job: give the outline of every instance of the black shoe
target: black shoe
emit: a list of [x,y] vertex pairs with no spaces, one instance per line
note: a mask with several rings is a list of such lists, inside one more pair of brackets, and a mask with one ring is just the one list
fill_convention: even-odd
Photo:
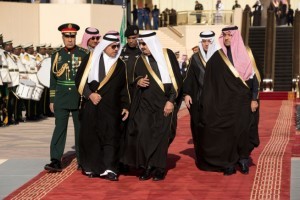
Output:
[[248,160],[243,159],[242,161],[241,159],[238,163],[240,168],[241,173],[247,175],[245,174],[249,174],[249,171]]
[[90,178],[96,178],[100,177],[100,175],[92,172],[86,175]]
[[115,173],[109,172],[108,173],[105,177],[106,180],[113,181],[118,181],[118,177]]
[[152,173],[154,169],[155,168],[149,167],[147,167],[139,177],[140,178],[138,179],[142,181],[150,179],[152,175]]
[[50,164],[46,164],[44,168],[46,170],[50,172],[62,172],[61,162],[59,160],[53,159],[55,160],[52,160]]
[[165,171],[161,169],[158,169],[154,172],[153,179],[151,180],[155,181],[159,181],[164,180],[165,176]]
[[224,176],[229,176],[236,173],[236,169],[233,167],[227,167],[229,168],[225,168],[223,172],[224,172]]

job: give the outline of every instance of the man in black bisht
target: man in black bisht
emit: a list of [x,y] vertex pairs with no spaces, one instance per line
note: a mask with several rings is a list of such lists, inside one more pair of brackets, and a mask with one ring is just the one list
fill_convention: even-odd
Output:
[[76,85],[85,103],[81,105],[80,121],[81,125],[79,143],[80,147],[81,165],[84,173],[90,177],[96,177],[100,176],[111,181],[118,181],[119,152],[121,136],[121,122],[127,119],[128,115],[129,100],[129,96],[127,88],[126,75],[126,70],[124,62],[119,57],[121,52],[119,39],[113,35],[106,34],[100,44],[95,48],[94,52],[85,58],[82,63],[76,77]]
[[249,150],[249,129],[251,122],[250,115],[251,111],[250,107],[251,103],[251,92],[246,82],[251,78],[253,78],[254,72],[252,68],[252,64],[241,37],[235,25],[222,29],[222,34],[219,39],[222,49],[214,53],[207,63],[205,72],[204,83],[200,104],[200,118],[201,122],[199,139],[200,149],[198,164],[197,166],[202,170],[213,171],[223,171],[225,175],[231,175],[236,173],[236,164],[239,164],[241,172],[248,175],[249,169],[248,163],[250,151]]
[[137,60],[134,73],[135,77],[136,89],[134,97],[131,105],[130,114],[127,131],[125,148],[123,158],[120,160],[125,164],[144,169],[142,173],[139,177],[141,181],[150,179],[153,175],[153,181],[159,181],[164,179],[166,171],[166,166],[169,141],[171,134],[171,124],[173,119],[173,115],[177,115],[177,113],[173,112],[182,83],[181,75],[179,69],[178,63],[174,54],[171,50],[162,48],[155,32],[146,32],[139,36],[139,45],[143,53]]
[[199,110],[200,102],[200,98],[202,91],[206,64],[209,59],[219,48],[215,40],[215,33],[211,31],[205,31],[200,33],[200,40],[199,47],[200,51],[192,55],[186,78],[184,80],[183,89],[184,99],[186,106],[189,110],[191,118],[190,123],[195,153],[195,161],[197,165],[199,156],[199,135],[200,115]]
[[127,39],[127,43],[123,48],[121,52],[120,58],[126,63],[127,74],[127,78],[129,86],[129,91],[131,96],[132,96],[134,77],[133,73],[134,69],[134,66],[137,59],[141,53],[140,49],[139,49],[137,41],[139,34],[139,29],[137,26],[133,25],[127,28],[125,32],[125,36]]

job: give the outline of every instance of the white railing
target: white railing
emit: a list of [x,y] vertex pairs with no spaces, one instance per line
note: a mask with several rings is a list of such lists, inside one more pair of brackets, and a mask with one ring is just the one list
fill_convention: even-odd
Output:
[[[205,10],[201,11],[181,11],[177,12],[177,25],[187,25],[194,24],[211,25],[218,24],[231,25],[232,23],[233,10],[224,10],[220,11],[210,10]],[[200,24],[199,22],[198,24],[196,19],[197,15],[201,17],[201,19]]]

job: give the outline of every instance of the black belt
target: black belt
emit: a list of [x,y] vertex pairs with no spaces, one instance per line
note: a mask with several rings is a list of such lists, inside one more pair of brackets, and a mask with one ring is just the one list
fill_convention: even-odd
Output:
[[7,69],[9,67],[7,66],[0,65],[0,69]]
[[19,69],[9,69],[9,72],[19,72]]

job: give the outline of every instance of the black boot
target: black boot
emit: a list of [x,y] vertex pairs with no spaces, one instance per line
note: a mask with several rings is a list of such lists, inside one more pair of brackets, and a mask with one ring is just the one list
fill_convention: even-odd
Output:
[[249,174],[249,159],[241,159],[241,161],[240,159],[238,163],[240,168],[241,173],[247,175],[245,174]]
[[157,168],[154,173],[153,178],[152,180],[155,181],[159,181],[164,180],[165,176],[165,169],[159,168]]
[[56,159],[52,159],[50,164],[46,164],[44,168],[46,170],[50,172],[61,172],[62,170],[61,163],[62,162]]
[[150,179],[152,175],[152,173],[154,169],[153,167],[149,166],[145,169],[144,169],[143,173],[139,176],[139,180],[143,181],[146,180]]

